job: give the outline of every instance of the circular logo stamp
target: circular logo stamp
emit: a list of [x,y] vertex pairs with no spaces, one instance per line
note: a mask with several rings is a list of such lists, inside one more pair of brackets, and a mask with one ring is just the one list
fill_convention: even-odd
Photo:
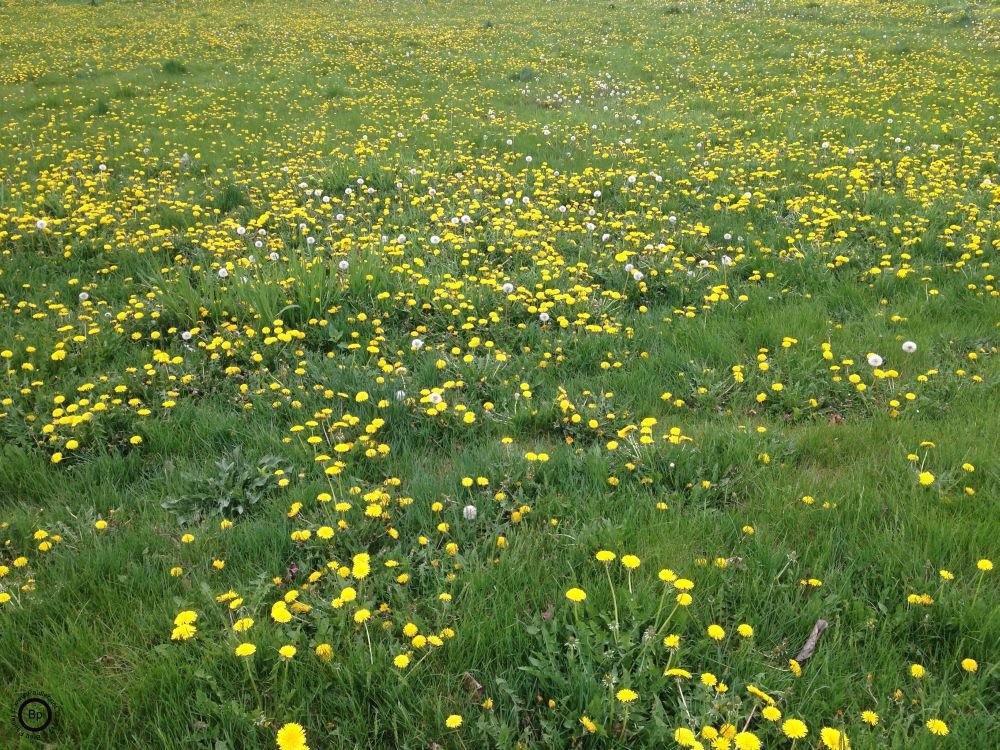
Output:
[[22,695],[14,702],[13,717],[15,725],[23,731],[34,734],[43,732],[51,726],[55,717],[55,707],[51,697],[46,694],[34,692]]

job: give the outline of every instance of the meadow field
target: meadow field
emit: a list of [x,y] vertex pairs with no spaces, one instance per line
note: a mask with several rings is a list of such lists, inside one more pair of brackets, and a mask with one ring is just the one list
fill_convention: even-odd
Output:
[[[238,750],[251,748],[848,750],[1000,747],[1000,411],[997,390],[1000,332],[1000,4],[943,0],[549,0],[0,0],[0,748]],[[25,726],[17,711],[31,697],[52,707],[48,727]]]

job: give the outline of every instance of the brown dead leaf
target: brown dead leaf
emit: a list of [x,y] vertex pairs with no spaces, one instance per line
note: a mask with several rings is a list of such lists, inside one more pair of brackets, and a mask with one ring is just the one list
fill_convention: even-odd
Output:
[[821,634],[829,625],[828,621],[818,618],[809,637],[800,652],[794,659],[800,664],[809,658],[813,655],[818,644]]
[[478,704],[482,701],[483,688],[482,684],[477,681],[469,672],[464,672],[462,680],[462,686],[465,691],[470,694],[471,702]]

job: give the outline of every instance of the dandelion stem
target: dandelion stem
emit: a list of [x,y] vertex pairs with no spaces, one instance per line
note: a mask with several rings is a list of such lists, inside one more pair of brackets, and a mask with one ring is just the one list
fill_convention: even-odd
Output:
[[658,627],[656,632],[656,636],[659,636],[660,632],[667,626],[676,612],[680,605],[678,602],[674,607],[668,616],[664,621],[662,625]]
[[254,692],[258,713],[263,711],[261,696],[257,687],[255,678],[254,677],[249,658],[245,658],[244,662],[248,675],[249,680]]
[[405,672],[402,676],[400,683],[404,684],[407,682],[409,675],[413,673],[420,664],[428,657],[431,652],[427,650],[420,659],[413,663]]
[[681,702],[688,720],[689,725],[693,724],[693,719],[691,715],[685,698],[680,680],[678,678],[677,683]]
[[664,603],[667,590],[667,586],[664,586],[661,595],[656,613],[654,616],[654,633],[657,633],[659,630],[658,620],[661,613],[662,609]]
[[614,732],[615,697],[614,696],[614,684],[609,678],[608,685],[609,683],[610,707],[610,712],[608,724],[609,728],[612,733]]
[[605,569],[613,603],[615,627],[614,634],[616,645],[619,643],[619,631],[620,627],[619,622],[619,615],[616,595],[614,586],[610,574],[609,567],[605,564]]
[[974,591],[974,595],[970,606],[975,606],[984,577],[984,572],[980,572],[980,574],[978,578],[977,585]]

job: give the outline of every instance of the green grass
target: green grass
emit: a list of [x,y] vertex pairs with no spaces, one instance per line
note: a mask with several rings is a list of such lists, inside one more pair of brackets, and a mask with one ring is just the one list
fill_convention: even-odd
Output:
[[[791,748],[780,722],[802,718],[810,732],[795,748],[823,748],[823,728],[845,732],[853,748],[986,748],[1000,729],[1000,589],[984,561],[997,559],[997,396],[1000,104],[997,6],[902,2],[642,3],[324,2],[1,2],[0,74],[0,668],[3,748],[274,748],[279,727],[297,721],[315,748],[679,748],[677,729],[750,732],[768,748]],[[34,736],[8,718],[24,694],[45,694],[56,708],[53,726]],[[797,678],[791,664],[819,618],[830,624]],[[691,606],[675,606],[677,593],[664,568],[694,583]],[[172,640],[175,616],[197,612],[193,638]],[[281,624],[270,613],[284,596],[308,606]],[[772,724],[749,684],[771,695],[783,717]],[[717,692],[698,679],[709,672],[729,688]],[[691,681],[663,675],[668,666],[691,671]],[[948,737],[931,734],[929,720],[946,721]],[[233,654],[241,641],[257,646],[252,658]],[[642,561],[631,573],[619,561],[630,553]],[[754,747],[746,734],[722,747]]]

